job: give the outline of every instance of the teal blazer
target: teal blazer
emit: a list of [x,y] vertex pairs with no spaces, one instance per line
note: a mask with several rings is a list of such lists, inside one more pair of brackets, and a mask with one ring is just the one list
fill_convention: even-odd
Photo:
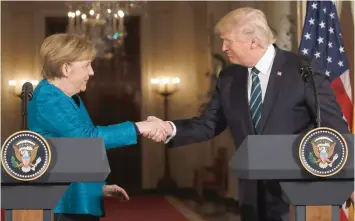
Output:
[[[78,95],[70,97],[65,94],[59,89],[44,79],[39,82],[34,91],[32,100],[28,103],[28,126],[29,130],[36,132],[46,138],[51,137],[72,137],[103,138],[106,149],[137,144],[137,129],[133,122],[127,122],[106,126],[95,126],[92,122],[84,105]],[[103,201],[103,195],[102,188],[105,182],[94,182],[92,183],[72,183],[63,196],[54,210],[54,213],[83,214],[90,214],[96,216],[104,216]],[[75,102],[75,97],[78,102]]]

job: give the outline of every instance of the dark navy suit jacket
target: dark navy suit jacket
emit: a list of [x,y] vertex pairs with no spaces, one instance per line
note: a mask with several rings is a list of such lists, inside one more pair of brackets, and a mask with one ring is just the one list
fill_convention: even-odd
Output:
[[[171,146],[174,147],[207,140],[219,134],[228,127],[230,128],[236,148],[240,146],[245,138],[249,135],[255,134],[249,109],[247,84],[248,82],[248,68],[237,65],[231,65],[221,71],[216,86],[213,96],[209,104],[204,111],[201,116],[189,119],[177,120],[173,121],[177,130],[176,136],[171,141]],[[306,83],[302,78],[300,74],[301,57],[293,53],[285,51],[276,47],[276,53],[271,72],[262,108],[261,119],[261,134],[298,134],[305,133],[316,126],[316,120],[315,101],[311,83]],[[341,133],[350,133],[348,127],[347,122],[343,119],[343,115],[326,75],[315,73],[315,80],[318,91],[320,104],[320,109],[322,122],[321,126],[333,128]],[[241,205],[242,221],[256,221],[256,181],[239,180],[239,201]],[[276,197],[272,203],[274,207],[268,207],[269,216],[276,220],[284,213],[288,212],[288,206],[280,197]],[[274,197],[269,197],[270,201]],[[272,210],[277,207],[276,211]],[[281,71],[281,75],[277,73]]]

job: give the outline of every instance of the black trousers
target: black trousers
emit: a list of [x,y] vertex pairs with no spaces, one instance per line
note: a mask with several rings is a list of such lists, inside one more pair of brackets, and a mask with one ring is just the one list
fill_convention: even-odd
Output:
[[100,217],[87,214],[68,214],[58,213],[54,213],[54,221],[99,221],[100,219]]

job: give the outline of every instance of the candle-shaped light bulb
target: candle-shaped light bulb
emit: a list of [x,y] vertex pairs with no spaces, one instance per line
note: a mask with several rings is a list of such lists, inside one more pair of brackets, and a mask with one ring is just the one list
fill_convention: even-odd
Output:
[[9,80],[8,82],[9,86],[16,86],[16,80]]
[[172,83],[175,84],[179,84],[180,83],[180,79],[177,77],[176,77],[172,79]]
[[118,11],[118,16],[121,18],[123,18],[125,14],[123,14],[125,13],[121,10]]

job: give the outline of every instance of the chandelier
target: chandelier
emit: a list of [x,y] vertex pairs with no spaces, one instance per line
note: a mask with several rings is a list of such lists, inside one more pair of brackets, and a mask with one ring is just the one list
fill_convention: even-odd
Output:
[[100,1],[94,1],[72,2],[67,3],[68,9],[68,19],[69,19],[67,31],[70,34],[76,34],[91,41],[94,45],[97,51],[97,56],[103,58],[110,59],[118,50],[123,48],[124,39],[127,35],[124,24],[125,17],[135,13],[139,13],[144,8],[145,2],[141,1],[134,1],[118,1],[114,2]]

